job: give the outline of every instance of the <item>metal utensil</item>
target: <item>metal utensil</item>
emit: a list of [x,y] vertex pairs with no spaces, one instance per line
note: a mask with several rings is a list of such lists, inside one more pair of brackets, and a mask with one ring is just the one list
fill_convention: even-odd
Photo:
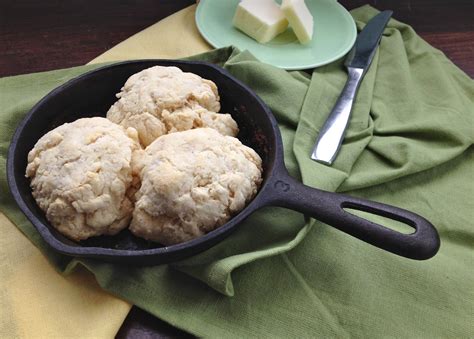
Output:
[[349,53],[344,63],[348,71],[348,79],[341,94],[321,130],[311,154],[311,159],[326,164],[331,165],[336,157],[341,145],[350,116],[354,100],[363,77],[371,65],[372,60],[381,38],[383,31],[393,12],[389,10],[380,13],[370,20],[358,36],[352,49]]

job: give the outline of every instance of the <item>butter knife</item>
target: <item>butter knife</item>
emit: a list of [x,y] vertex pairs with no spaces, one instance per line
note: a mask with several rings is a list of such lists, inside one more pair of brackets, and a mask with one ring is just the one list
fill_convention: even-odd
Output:
[[335,105],[321,129],[311,155],[311,159],[328,165],[332,164],[336,157],[342,143],[349,120],[352,108],[358,89],[363,77],[369,68],[378,46],[384,29],[390,18],[393,12],[389,10],[386,10],[373,17],[359,34],[353,47],[349,53],[344,63],[348,71],[348,79]]

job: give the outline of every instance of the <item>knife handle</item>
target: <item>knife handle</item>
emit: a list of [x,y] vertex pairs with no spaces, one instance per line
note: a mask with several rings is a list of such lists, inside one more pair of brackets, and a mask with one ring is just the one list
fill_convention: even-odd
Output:
[[354,100],[364,73],[364,69],[358,68],[348,67],[348,79],[334,107],[329,115],[320,132],[312,152],[311,157],[313,160],[330,165],[332,164],[342,143],[342,142],[350,116]]

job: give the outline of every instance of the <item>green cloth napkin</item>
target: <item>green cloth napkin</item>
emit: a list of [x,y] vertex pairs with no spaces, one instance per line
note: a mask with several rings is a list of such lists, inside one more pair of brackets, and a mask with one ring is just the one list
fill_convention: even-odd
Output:
[[[231,237],[204,253],[174,265],[142,268],[122,267],[91,260],[66,258],[49,250],[32,226],[17,209],[8,191],[5,176],[5,160],[10,138],[17,124],[32,105],[53,88],[97,65],[0,79],[0,191],[0,208],[43,252],[58,270],[67,273],[80,264],[90,270],[104,289],[133,303],[172,324],[199,336],[216,337],[425,337],[467,338],[474,334],[474,220],[474,150],[471,146],[474,138],[474,82],[455,66],[439,51],[428,45],[407,25],[391,19],[372,65],[360,88],[347,135],[336,162],[330,168],[309,159],[310,150],[320,128],[344,85],[346,75],[341,61],[319,68],[310,75],[303,72],[287,72],[258,62],[248,53],[226,47],[194,58],[220,64],[255,90],[274,112],[282,132],[286,164],[291,174],[308,185],[334,191],[340,191],[409,209],[430,219],[439,231],[442,242],[440,252],[432,259],[422,262],[402,258],[373,247],[314,220],[308,221],[298,213],[278,208],[267,208],[252,215]],[[352,12],[359,29],[378,11],[366,6]]]

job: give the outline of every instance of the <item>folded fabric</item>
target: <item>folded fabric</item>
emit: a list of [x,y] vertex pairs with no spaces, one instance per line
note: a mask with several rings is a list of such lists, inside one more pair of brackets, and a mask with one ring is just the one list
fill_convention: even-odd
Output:
[[165,18],[125,40],[90,61],[90,63],[95,63],[114,62],[119,60],[142,59],[168,59],[172,59],[181,58],[209,51],[213,48],[201,36],[195,24],[194,18],[197,5],[191,5]]
[[[310,150],[319,130],[342,88],[347,77],[340,61],[317,69],[310,75],[303,72],[287,72],[259,62],[248,53],[227,48],[194,57],[218,64],[249,85],[269,106],[277,118],[282,132],[286,164],[291,174],[311,186],[334,191],[341,191],[408,209],[425,216],[433,222],[440,232],[442,243],[438,256],[426,262],[411,261],[375,248],[319,222],[310,220],[295,212],[277,208],[267,208],[252,215],[231,237],[204,253],[174,265],[139,268],[118,266],[91,260],[67,258],[48,249],[33,228],[17,210],[7,190],[4,172],[0,173],[0,208],[44,253],[58,269],[67,273],[79,265],[91,270],[103,288],[133,303],[172,324],[200,336],[221,337],[306,337],[310,336],[333,337],[469,337],[473,332],[472,318],[474,297],[472,264],[474,241],[472,195],[474,191],[473,164],[474,85],[471,79],[453,65],[445,56],[418,37],[409,26],[391,19],[373,63],[360,88],[347,135],[337,160],[330,168],[309,159]],[[0,79],[1,104],[0,123],[2,127],[0,158],[5,161],[7,145],[14,127],[30,107],[53,87],[97,65],[59,71]],[[368,6],[352,12],[359,29],[377,12]]]

